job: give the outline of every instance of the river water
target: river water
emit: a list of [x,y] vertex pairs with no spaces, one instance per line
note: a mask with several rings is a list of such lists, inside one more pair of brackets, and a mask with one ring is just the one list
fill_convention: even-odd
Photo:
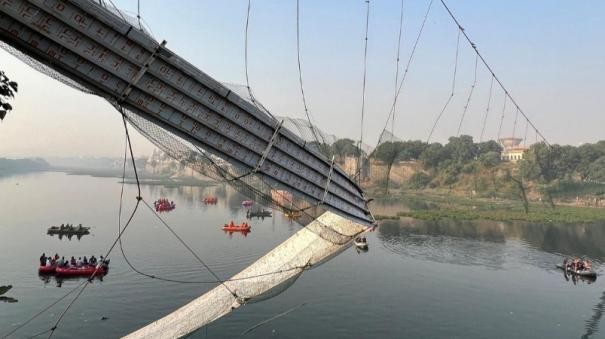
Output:
[[[239,337],[249,328],[290,309],[296,309],[243,335],[252,338],[404,338],[605,338],[605,329],[599,330],[602,313],[605,308],[605,279],[569,281],[553,267],[566,255],[589,256],[599,264],[605,259],[605,225],[528,225],[490,222],[429,222],[404,220],[383,223],[375,232],[368,234],[369,252],[359,252],[352,247],[325,264],[306,272],[289,288],[272,299],[247,305],[193,334],[193,338]],[[116,237],[120,186],[117,179],[49,173],[0,177],[0,285],[12,284],[13,288],[0,301],[0,336],[4,335],[79,284],[82,280],[43,279],[37,275],[37,262],[41,252],[80,256],[104,253]],[[241,206],[242,196],[223,186],[203,187],[184,187],[142,186],[142,195],[148,202],[164,196],[177,204],[176,210],[161,215],[221,277],[227,279],[297,231],[300,227],[275,213],[275,217],[252,221],[252,232],[246,236],[225,234],[219,227],[229,220],[242,221],[246,213]],[[117,247],[112,254],[110,273],[102,280],[95,280],[69,310],[52,337],[59,338],[113,338],[126,334],[166,314],[215,286],[199,283],[185,284],[156,281],[134,273],[127,265]],[[213,279],[143,205],[124,236],[124,250],[131,262],[142,272],[185,281],[209,281]],[[50,329],[67,304],[71,296],[14,334],[19,339]],[[91,226],[91,234],[81,238],[63,239],[46,235],[47,226],[69,222]],[[135,201],[136,186],[126,185],[124,214],[131,211]],[[217,205],[205,206],[199,201],[206,195],[216,195],[219,200]]]

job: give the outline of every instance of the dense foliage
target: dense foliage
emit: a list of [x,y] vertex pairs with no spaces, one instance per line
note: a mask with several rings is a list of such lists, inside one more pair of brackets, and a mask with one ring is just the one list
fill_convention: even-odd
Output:
[[3,120],[7,113],[11,111],[13,107],[9,103],[8,101],[13,98],[15,93],[17,93],[18,89],[18,85],[16,82],[12,81],[7,77],[3,71],[0,71],[0,121]]
[[532,145],[526,153],[523,160],[519,161],[519,168],[521,173],[525,178],[548,184],[556,180],[571,180],[578,179],[581,181],[605,181],[605,141],[600,141],[594,144],[583,144],[577,147],[571,146],[551,145],[550,147],[543,143],[539,143]]

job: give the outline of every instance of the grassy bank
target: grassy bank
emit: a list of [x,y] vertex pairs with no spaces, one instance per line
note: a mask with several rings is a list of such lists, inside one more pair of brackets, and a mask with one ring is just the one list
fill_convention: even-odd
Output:
[[537,223],[592,223],[605,220],[605,208],[597,208],[565,205],[557,206],[553,209],[549,205],[541,203],[533,203],[529,205],[529,212],[526,213],[521,202],[512,200],[472,199],[457,196],[437,194],[433,192],[425,193],[405,194],[377,199],[378,203],[401,204],[399,212],[388,214],[381,214],[376,216],[377,220],[395,219],[401,217],[408,217],[425,220],[451,219],[456,220],[481,220],[504,221],[519,221]]

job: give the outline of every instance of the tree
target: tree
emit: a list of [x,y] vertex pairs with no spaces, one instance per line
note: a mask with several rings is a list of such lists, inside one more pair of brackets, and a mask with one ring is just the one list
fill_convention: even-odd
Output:
[[601,181],[605,181],[605,156],[602,156],[598,159],[589,165],[589,178],[592,180]]
[[387,166],[386,181],[386,193],[388,195],[390,174],[393,164],[398,158],[402,148],[402,142],[385,142],[381,144],[374,150],[373,155],[374,158],[382,162]]
[[600,157],[605,155],[605,146],[602,150],[598,146],[602,141],[596,144],[584,144],[578,147],[577,150],[579,161],[576,167],[576,170],[581,180],[586,180],[589,176],[589,168],[592,163]]
[[344,158],[347,156],[358,156],[358,150],[353,140],[346,138],[335,141],[332,145],[332,150],[334,155],[338,158],[338,162],[344,162]]
[[423,142],[419,140],[409,141],[405,141],[401,143],[401,151],[399,155],[399,160],[407,161],[412,160],[418,160],[424,150],[428,147],[427,143]]
[[18,85],[16,82],[12,81],[5,75],[4,71],[0,71],[0,121],[3,120],[7,113],[11,111],[13,108],[8,101],[14,97],[18,90]]
[[481,164],[482,165],[487,168],[492,168],[498,165],[501,161],[501,159],[500,152],[490,151],[479,155],[478,159]]
[[502,146],[495,141],[494,140],[491,140],[487,141],[476,144],[477,150],[477,156],[481,156],[482,155],[490,152],[494,152],[500,154],[503,150]]
[[425,168],[430,169],[436,169],[441,163],[450,158],[444,149],[444,147],[439,143],[433,143],[428,145],[419,157]]
[[477,153],[477,145],[473,141],[473,137],[466,135],[462,135],[458,137],[450,137],[448,143],[445,147],[447,151],[451,154],[451,158],[459,163],[465,163],[474,159]]

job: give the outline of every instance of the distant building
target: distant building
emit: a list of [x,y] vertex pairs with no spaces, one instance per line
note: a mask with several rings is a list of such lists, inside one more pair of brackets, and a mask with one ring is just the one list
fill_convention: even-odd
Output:
[[499,139],[499,142],[503,148],[501,155],[501,159],[505,161],[510,161],[515,162],[522,159],[525,152],[528,148],[520,144],[524,140],[520,138],[508,137],[510,138],[503,138]]

